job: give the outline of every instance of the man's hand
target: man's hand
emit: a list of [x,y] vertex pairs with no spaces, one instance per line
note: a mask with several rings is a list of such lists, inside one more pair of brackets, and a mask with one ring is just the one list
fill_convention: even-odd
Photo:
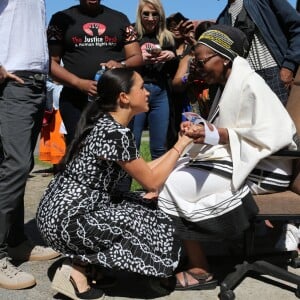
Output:
[[7,72],[5,68],[3,67],[5,66],[0,66],[0,84],[2,84],[6,79],[10,79],[18,82],[22,84],[25,82],[21,79],[21,78],[17,76],[12,73]]
[[281,79],[284,83],[286,88],[288,88],[292,85],[293,81],[293,72],[289,69],[282,67],[280,70],[280,77]]

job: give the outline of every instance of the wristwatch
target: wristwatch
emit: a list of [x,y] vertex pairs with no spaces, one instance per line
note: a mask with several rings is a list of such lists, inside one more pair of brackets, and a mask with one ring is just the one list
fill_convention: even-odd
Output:
[[127,61],[122,61],[120,62],[122,66],[122,67],[126,68],[127,67],[126,62]]

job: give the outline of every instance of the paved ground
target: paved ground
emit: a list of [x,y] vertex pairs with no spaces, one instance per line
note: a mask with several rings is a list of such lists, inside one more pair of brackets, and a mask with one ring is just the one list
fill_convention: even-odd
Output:
[[[154,287],[145,279],[133,276],[121,274],[117,286],[110,290],[106,291],[106,300],[147,299],[174,300],[218,299],[219,287],[211,291],[203,291],[173,292],[169,294],[163,293]],[[0,289],[0,300],[38,300],[61,299],[67,299],[51,289],[51,279],[55,270],[61,259],[45,262],[26,262],[21,265],[22,269],[33,274],[37,280],[37,285],[30,289],[19,291],[11,291]],[[295,285],[291,285],[284,282],[273,281],[265,277],[261,278],[266,282],[253,278],[247,277],[235,290],[236,299],[246,300],[255,299],[290,300],[296,298],[294,294],[295,290]],[[35,214],[37,205],[42,194],[51,177],[44,177],[39,173],[33,173],[29,179],[26,192],[26,228],[31,237],[39,243],[42,243],[35,226]],[[212,259],[213,271],[221,278],[231,266],[226,258],[219,257],[218,259]],[[292,272],[300,275],[300,269],[291,269]],[[36,166],[35,171],[40,170],[44,166]],[[223,247],[221,243],[218,247]]]

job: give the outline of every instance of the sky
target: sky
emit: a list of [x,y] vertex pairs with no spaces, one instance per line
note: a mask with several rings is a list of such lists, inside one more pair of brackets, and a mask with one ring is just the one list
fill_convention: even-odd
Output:
[[[215,19],[221,11],[225,6],[228,0],[161,0],[165,10],[166,16],[179,11],[186,17],[193,20],[198,20],[196,19],[204,20]],[[122,12],[126,14],[131,22],[134,22],[136,14],[136,10],[138,2],[138,0],[103,0],[100,2],[104,5]],[[46,0],[47,19],[48,23],[51,17],[55,12],[56,12],[77,4],[80,2],[77,0]],[[296,5],[296,0],[288,0],[293,7],[297,6]]]

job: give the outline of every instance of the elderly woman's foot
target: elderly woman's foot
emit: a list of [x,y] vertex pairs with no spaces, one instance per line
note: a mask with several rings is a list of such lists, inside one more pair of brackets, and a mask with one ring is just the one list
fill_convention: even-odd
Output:
[[175,275],[177,280],[175,289],[178,290],[198,290],[215,289],[217,285],[217,280],[214,279],[212,274],[206,272],[202,270],[192,269],[189,270],[183,271]]

